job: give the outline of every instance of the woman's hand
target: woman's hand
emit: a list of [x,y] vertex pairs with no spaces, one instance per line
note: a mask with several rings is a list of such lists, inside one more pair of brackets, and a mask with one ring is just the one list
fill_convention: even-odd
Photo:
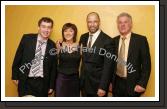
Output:
[[60,39],[56,41],[56,46],[59,50],[61,48],[61,44],[63,41],[64,40]]

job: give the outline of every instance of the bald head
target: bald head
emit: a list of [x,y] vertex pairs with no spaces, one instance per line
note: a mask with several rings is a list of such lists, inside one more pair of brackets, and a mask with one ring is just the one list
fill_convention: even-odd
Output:
[[93,34],[94,33],[98,31],[100,24],[100,18],[98,14],[99,13],[93,12],[92,12],[88,14],[87,17],[87,25],[89,32]]
[[100,18],[98,13],[96,12],[90,12],[87,16],[87,20],[90,16],[94,16],[97,17],[97,18],[100,22]]

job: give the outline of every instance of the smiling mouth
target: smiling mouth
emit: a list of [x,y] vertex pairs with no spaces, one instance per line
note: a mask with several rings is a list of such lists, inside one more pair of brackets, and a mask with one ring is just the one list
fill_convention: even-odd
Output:
[[43,33],[44,35],[48,35],[48,33]]
[[68,35],[64,37],[68,37],[68,38],[73,36],[70,35]]
[[125,30],[127,28],[121,28],[121,30]]
[[90,30],[95,30],[97,28],[90,28]]

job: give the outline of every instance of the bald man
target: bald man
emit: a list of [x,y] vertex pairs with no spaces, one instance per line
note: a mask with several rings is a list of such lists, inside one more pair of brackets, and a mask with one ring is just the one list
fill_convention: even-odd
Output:
[[82,96],[89,97],[103,97],[107,96],[108,92],[108,89],[110,81],[110,77],[112,76],[113,68],[113,61],[105,56],[105,52],[106,54],[108,52],[112,54],[114,51],[113,39],[106,34],[100,29],[100,18],[97,12],[92,12],[88,14],[86,19],[87,23],[87,27],[89,31],[89,32],[86,33],[81,35],[79,43],[83,48],[87,47],[89,50],[86,52],[82,52],[82,62],[80,80],[82,81],[80,82],[81,88]]

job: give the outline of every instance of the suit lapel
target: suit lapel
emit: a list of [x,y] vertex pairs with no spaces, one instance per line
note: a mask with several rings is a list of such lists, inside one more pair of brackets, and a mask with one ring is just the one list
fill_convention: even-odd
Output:
[[[33,62],[31,61],[35,59],[35,54],[37,41],[37,35],[32,35],[34,36],[29,36],[30,39],[28,41],[27,39],[28,47],[29,48],[25,49],[29,51],[29,55],[28,56],[30,57],[28,57],[30,61],[28,62]],[[25,74],[28,76],[29,72],[29,71]],[[30,69],[29,68],[29,70],[30,70]]]
[[116,37],[115,43],[116,47],[116,51],[115,52],[118,57],[119,45],[120,36],[119,35],[117,39]]
[[129,45],[128,54],[128,58],[127,58],[128,60],[131,54],[132,54],[135,43],[134,36],[133,38],[133,34],[132,32],[130,41]]
[[89,36],[89,33],[88,33],[85,38],[84,41],[84,46],[87,47],[88,40]]
[[89,33],[86,33],[83,37],[83,38],[80,43],[81,43],[83,47],[87,47],[88,40],[89,36]]
[[45,52],[45,56],[47,56],[49,52],[50,48],[50,46],[49,39],[48,39]]
[[49,50],[51,50],[52,49],[50,43],[49,39],[48,39],[45,52],[43,63],[43,73],[44,77],[46,74],[45,70],[46,71],[45,69],[48,67],[46,66],[48,62],[47,61],[49,57],[50,53],[49,55]]
[[99,47],[97,46],[103,42],[103,32],[101,31],[99,35],[92,46],[93,49],[95,46]]
[[[133,34],[132,32],[131,37],[128,50],[128,56],[127,60],[129,58],[133,51],[133,50],[135,43],[133,35]],[[119,43],[120,37],[119,35],[118,37],[115,41],[116,47],[116,52],[115,50],[117,57],[118,55],[119,47]]]
[[32,36],[32,42],[31,40],[30,44],[32,48],[29,50],[33,50],[29,53],[33,56],[31,57],[34,58],[36,49],[37,39],[37,34],[36,36]]
[[[101,31],[99,35],[92,46],[92,48],[96,46],[102,42],[103,38],[102,39],[103,32]],[[84,41],[84,45],[83,46],[87,47],[87,45],[89,37],[89,33],[87,33],[85,38]]]

